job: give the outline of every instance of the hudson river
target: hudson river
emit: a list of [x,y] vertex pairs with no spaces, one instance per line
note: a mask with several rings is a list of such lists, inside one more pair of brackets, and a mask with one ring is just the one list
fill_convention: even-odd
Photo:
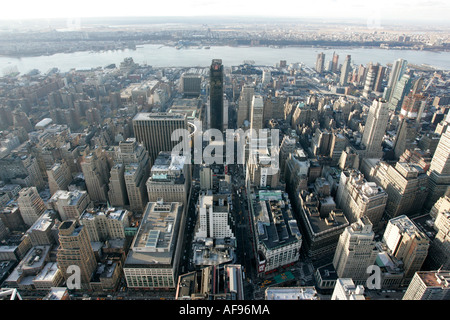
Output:
[[12,70],[16,70],[22,73],[26,73],[36,68],[43,73],[54,67],[58,68],[63,73],[73,68],[78,69],[89,69],[99,67],[104,67],[110,64],[118,65],[127,57],[132,57],[135,62],[141,64],[146,64],[156,67],[206,67],[210,65],[212,59],[222,59],[224,67],[242,64],[244,60],[252,60],[257,65],[275,66],[281,60],[286,60],[288,65],[292,63],[301,63],[314,68],[317,54],[321,51],[325,53],[325,63],[331,59],[334,51],[339,55],[339,63],[343,62],[347,54],[351,55],[352,63],[357,65],[371,62],[383,65],[394,62],[397,58],[402,58],[415,65],[427,64],[443,70],[450,70],[450,52],[440,52],[405,50],[370,49],[364,48],[335,48],[329,49],[297,47],[284,47],[280,48],[264,47],[240,47],[216,46],[209,49],[193,47],[178,49],[168,46],[151,44],[140,46],[134,50],[129,49],[113,51],[61,53],[48,56],[24,57],[20,58],[8,57],[0,57],[0,74]]

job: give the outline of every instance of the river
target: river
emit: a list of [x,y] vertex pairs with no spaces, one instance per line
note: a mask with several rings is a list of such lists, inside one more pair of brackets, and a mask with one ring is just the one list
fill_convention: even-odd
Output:
[[377,62],[383,65],[394,62],[397,58],[402,58],[415,65],[427,64],[443,70],[450,70],[450,52],[441,52],[406,50],[389,50],[377,48],[337,48],[327,49],[304,47],[284,47],[280,48],[266,47],[247,47],[213,46],[209,49],[193,47],[177,49],[175,47],[153,44],[148,44],[132,49],[116,50],[112,51],[60,53],[48,56],[23,57],[19,58],[11,57],[0,57],[0,71],[4,74],[11,70],[15,70],[25,74],[35,68],[44,73],[50,69],[56,67],[62,72],[66,72],[73,68],[80,70],[106,66],[110,64],[118,65],[127,57],[132,57],[135,62],[141,64],[146,64],[156,67],[205,67],[210,65],[212,59],[222,59],[224,67],[242,64],[244,60],[253,60],[256,65],[274,66],[281,60],[286,60],[287,64],[294,63],[301,63],[314,68],[317,55],[320,51],[325,53],[325,63],[331,59],[334,51],[339,55],[339,63],[343,62],[346,55],[351,54],[352,63],[357,65]]

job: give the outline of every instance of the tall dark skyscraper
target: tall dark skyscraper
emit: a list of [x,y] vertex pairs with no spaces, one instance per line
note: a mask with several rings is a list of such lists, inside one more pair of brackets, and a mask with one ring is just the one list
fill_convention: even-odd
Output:
[[210,128],[214,128],[223,131],[223,73],[223,67],[221,59],[213,59],[210,69],[210,124]]

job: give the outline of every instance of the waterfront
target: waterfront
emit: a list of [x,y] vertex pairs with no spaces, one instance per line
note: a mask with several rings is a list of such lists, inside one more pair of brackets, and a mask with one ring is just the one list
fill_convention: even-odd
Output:
[[286,60],[287,64],[294,63],[302,63],[310,67],[315,65],[316,57],[319,52],[324,52],[326,61],[331,60],[334,51],[338,54],[340,63],[344,60],[346,55],[350,54],[352,58],[352,63],[357,65],[361,64],[365,65],[370,62],[387,65],[399,58],[405,59],[410,63],[417,65],[427,64],[439,69],[450,70],[450,52],[441,52],[410,50],[397,50],[358,48],[336,48],[284,47],[280,48],[268,47],[247,47],[213,46],[208,49],[201,47],[193,47],[177,49],[172,46],[166,46],[159,44],[147,44],[133,49],[113,50],[97,52],[84,52],[62,53],[46,56],[24,57],[19,58],[11,57],[0,57],[0,72],[4,74],[14,70],[23,74],[35,69],[44,73],[55,67],[62,72],[66,72],[74,68],[78,70],[102,67],[112,64],[119,65],[126,57],[132,57],[135,62],[141,64],[146,64],[156,67],[207,67],[213,58],[220,58],[225,66],[233,66],[242,64],[244,60],[252,60],[257,65],[267,65],[274,66],[281,60]]

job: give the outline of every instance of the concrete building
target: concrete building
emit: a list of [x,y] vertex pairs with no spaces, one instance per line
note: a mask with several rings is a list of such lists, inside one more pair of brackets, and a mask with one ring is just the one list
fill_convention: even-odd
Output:
[[171,138],[172,133],[177,129],[181,129],[188,130],[187,119],[186,114],[166,113],[139,113],[132,119],[134,134],[137,141],[143,144],[143,145],[148,152],[150,159],[150,165],[154,165],[153,164],[160,151],[172,151],[174,147],[178,144],[178,141],[172,141]]
[[87,189],[90,199],[94,202],[98,204],[103,203],[107,203],[108,199],[108,191],[109,169],[106,167],[107,163],[105,155],[98,149],[97,149],[85,156],[81,163],[81,167],[84,177]]
[[156,202],[160,197],[166,202],[179,202],[187,205],[189,191],[191,183],[191,166],[187,161],[186,156],[176,156],[169,152],[160,152],[155,160],[153,165],[150,171],[150,175],[146,183],[149,202]]
[[181,86],[181,92],[182,92],[184,96],[191,97],[196,97],[200,96],[201,92],[201,83],[202,79],[201,75],[198,74],[184,73],[181,78],[180,84]]
[[399,215],[412,215],[418,213],[421,209],[428,194],[428,177],[423,170],[419,166],[405,162],[397,162],[394,167],[386,162],[375,159],[364,159],[360,168],[364,173],[364,177],[382,187],[387,194],[386,213],[389,217],[393,218]]
[[296,262],[300,256],[300,250],[303,240],[296,221],[294,218],[288,195],[280,190],[255,190],[255,196],[251,203],[250,210],[252,217],[255,232],[256,242],[258,273],[261,276],[267,273]]
[[127,210],[118,208],[94,208],[85,210],[79,219],[81,225],[85,226],[91,242],[103,242],[114,239],[125,239],[125,228],[129,227],[129,213]]
[[341,68],[341,72],[339,84],[342,86],[346,86],[348,83],[348,78],[349,74],[351,71],[351,56],[349,55],[347,55],[345,60]]
[[320,300],[316,290],[314,286],[311,287],[271,287],[266,289],[265,294],[265,300]]
[[364,130],[361,143],[365,148],[363,156],[369,158],[381,158],[383,155],[382,144],[386,130],[389,119],[389,113],[387,108],[387,104],[382,100],[374,100],[369,110],[366,123],[364,127]]
[[448,128],[441,136],[438,145],[431,161],[429,170],[427,171],[429,184],[428,186],[429,192],[425,205],[426,208],[431,208],[438,199],[444,195],[447,191],[450,184],[450,131]]
[[403,297],[403,300],[450,300],[450,272],[445,270],[439,270],[437,271],[420,271],[416,272]]
[[55,163],[47,172],[49,187],[52,196],[57,190],[67,190],[69,185],[72,180],[72,175],[69,168],[64,161],[60,163]]
[[368,218],[363,216],[356,222],[347,227],[341,235],[339,240],[333,260],[333,264],[339,278],[351,278],[357,284],[362,284],[364,285],[369,275],[366,271],[367,267],[374,264],[377,256],[378,251],[375,246],[374,238],[375,234],[372,229],[372,224]]
[[27,187],[29,188],[24,188],[19,191],[19,197],[17,201],[21,216],[24,222],[28,226],[32,226],[36,221],[44,212],[46,208],[44,202],[40,196],[38,192],[36,187]]
[[58,212],[61,219],[63,221],[74,219],[78,219],[87,207],[91,206],[90,198],[87,192],[78,190],[68,191],[59,190],[49,199],[49,207]]
[[89,283],[97,264],[93,250],[91,246],[89,235],[85,226],[81,225],[75,220],[66,220],[59,227],[59,241],[60,245],[57,254],[57,264],[66,281],[72,281],[68,278],[72,275],[73,270],[68,270],[69,266],[72,269],[74,265],[78,267],[80,272],[80,283],[81,289],[89,288]]
[[264,128],[263,116],[264,110],[264,100],[263,96],[259,95],[253,95],[250,112],[250,129],[256,130],[256,134],[259,134],[259,130]]
[[122,207],[128,205],[128,199],[127,188],[126,188],[124,175],[125,171],[125,166],[121,163],[116,163],[111,169],[110,173],[108,197],[109,201],[112,206],[117,206]]
[[317,73],[322,74],[324,72],[325,54],[322,52],[317,55],[317,56],[315,69]]
[[239,98],[238,104],[237,121],[237,126],[238,128],[243,126],[245,121],[249,121],[247,122],[250,123],[251,108],[253,99],[253,96],[255,91],[253,86],[249,85],[244,85],[242,88]]
[[365,300],[364,291],[364,285],[355,285],[351,278],[344,278],[340,277],[337,281],[332,295],[331,300]]
[[403,262],[404,276],[402,284],[408,284],[416,272],[420,270],[427,256],[430,243],[429,239],[406,215],[402,215],[389,220],[385,231],[383,235],[383,241],[392,255]]
[[367,182],[361,172],[355,170],[350,171],[343,171],[341,174],[339,185],[336,196],[336,203],[338,207],[342,209],[345,215],[351,224],[358,221],[361,217],[368,217],[373,225],[375,230],[379,229],[379,225],[385,209],[388,197],[387,193],[379,186],[373,182]]
[[437,209],[436,218],[435,218],[433,227],[436,232],[436,234],[430,246],[429,251],[429,263],[433,268],[437,269],[441,268],[445,270],[450,269],[450,214],[448,197],[445,197],[440,205],[439,208],[433,208]]
[[133,241],[124,265],[124,273],[128,288],[133,289],[175,289],[179,273],[179,262],[181,254],[183,237],[181,224],[184,219],[183,204],[176,202],[160,202],[149,202],[146,208],[138,231]]

